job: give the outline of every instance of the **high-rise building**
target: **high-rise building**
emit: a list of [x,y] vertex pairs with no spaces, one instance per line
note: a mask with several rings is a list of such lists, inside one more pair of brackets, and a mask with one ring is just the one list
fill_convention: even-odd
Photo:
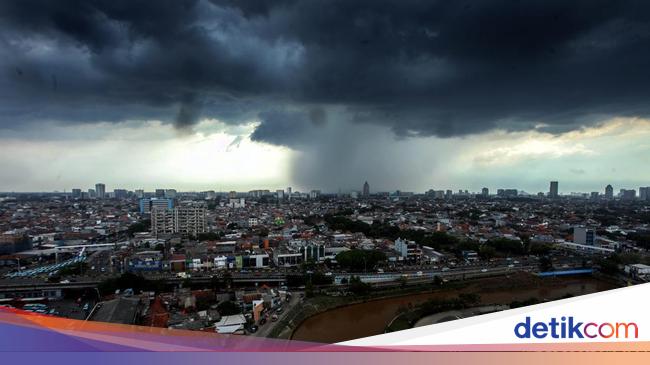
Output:
[[489,195],[489,189],[487,187],[483,187],[485,188],[482,188],[482,193],[480,194],[484,197],[488,197]]
[[172,209],[173,207],[173,199],[159,198],[142,198],[139,202],[140,213],[145,214],[149,214],[153,209],[157,208],[161,208]]
[[639,199],[645,201],[650,200],[650,187],[640,187],[639,190]]
[[620,198],[623,200],[634,200],[636,197],[636,190],[632,189],[621,189],[620,192]]
[[608,199],[613,199],[613,189],[612,185],[607,185],[605,189],[605,198]]
[[595,230],[584,227],[574,227],[573,231],[574,239],[574,243],[593,246],[596,240],[596,235]]
[[558,189],[558,181],[552,181],[550,182],[549,197],[552,198],[556,198],[559,196]]
[[119,199],[126,199],[128,196],[128,191],[125,189],[114,189],[114,198]]
[[75,188],[73,189],[72,190],[72,195],[71,193],[72,198],[78,199],[82,197],[81,189]]
[[144,190],[142,189],[138,189],[134,191],[134,193],[136,198],[140,199],[144,198]]
[[175,199],[177,196],[177,191],[174,189],[166,189],[164,195],[165,198],[171,199]]
[[88,198],[96,198],[96,191],[93,189],[88,189]]
[[164,198],[165,196],[165,189],[155,189],[155,197],[158,198]]
[[154,207],[151,212],[151,230],[156,236],[164,234],[180,234],[194,236],[200,233],[204,233],[206,228],[206,211],[205,206],[201,204],[192,203],[182,205],[174,208],[162,207]]
[[278,189],[277,188],[276,193],[277,198],[281,200],[284,199],[284,190],[280,189]]
[[101,183],[97,183],[95,186],[95,192],[96,196],[98,199],[102,199],[106,198],[106,191],[105,184]]
[[321,191],[319,190],[312,190],[310,193],[310,198],[312,199],[316,199],[320,197],[321,193]]
[[363,186],[363,197],[368,197],[370,194],[370,190],[368,182],[366,181]]

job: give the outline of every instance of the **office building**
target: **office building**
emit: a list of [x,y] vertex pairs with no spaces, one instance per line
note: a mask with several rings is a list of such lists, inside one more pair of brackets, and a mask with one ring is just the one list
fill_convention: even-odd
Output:
[[106,197],[106,191],[105,184],[101,183],[97,183],[95,186],[95,194],[96,198],[101,199],[105,199]]
[[552,198],[556,198],[559,196],[558,185],[558,181],[552,181],[550,182],[549,197]]
[[621,189],[619,195],[622,201],[623,200],[634,200],[636,197],[636,190],[632,189]]
[[516,189],[498,189],[497,192],[497,196],[500,197],[508,198],[513,197],[517,197],[518,195],[518,190]]
[[312,190],[310,193],[310,198],[312,199],[316,199],[320,197],[321,193],[321,191],[319,190]]
[[368,182],[366,181],[363,185],[363,197],[368,197],[370,193],[370,190]]
[[174,205],[173,204],[173,199],[159,198],[142,198],[139,202],[140,213],[145,214],[150,214],[154,208],[161,208],[172,209]]
[[114,189],[114,193],[113,194],[115,199],[126,199],[128,196],[128,191],[125,189]]
[[72,195],[71,193],[72,198],[78,199],[82,197],[82,193],[81,189],[75,188],[73,189],[72,190]]
[[421,258],[421,251],[419,247],[416,242],[402,239],[398,237],[394,244],[394,250],[399,254],[400,258],[404,260],[415,261]]
[[605,189],[605,198],[608,199],[613,199],[613,189],[612,185],[607,185]]
[[281,200],[284,199],[284,190],[280,189],[278,189],[277,191],[276,189],[276,194],[277,198]]
[[164,198],[165,196],[165,189],[155,189],[155,197],[158,198]]
[[484,197],[488,197],[489,195],[489,189],[486,187],[482,188],[481,196],[482,195]]
[[144,190],[140,189],[138,189],[134,191],[134,193],[136,198],[140,199],[144,198]]
[[177,191],[174,189],[166,189],[165,192],[164,197],[170,199],[175,199],[177,196]]
[[650,187],[640,187],[639,190],[639,199],[645,201],[646,201],[650,200]]
[[584,227],[574,227],[573,233],[574,237],[574,243],[583,245],[587,245],[594,246],[596,239],[596,235],[595,230]]

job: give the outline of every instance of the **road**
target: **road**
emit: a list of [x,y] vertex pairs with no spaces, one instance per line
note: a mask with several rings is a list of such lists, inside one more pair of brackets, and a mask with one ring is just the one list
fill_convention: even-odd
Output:
[[301,303],[300,293],[301,295],[304,292],[292,292],[292,297],[290,302],[283,304],[283,312],[278,315],[278,320],[274,322],[269,320],[264,325],[260,326],[257,332],[251,335],[257,337],[267,337],[274,328],[277,325],[282,322],[282,321],[288,314],[292,312],[295,306]]

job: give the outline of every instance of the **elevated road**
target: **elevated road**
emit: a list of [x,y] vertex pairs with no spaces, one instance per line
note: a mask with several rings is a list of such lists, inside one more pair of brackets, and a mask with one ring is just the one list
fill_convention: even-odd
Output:
[[[535,272],[537,267],[533,265],[522,265],[516,267],[504,266],[485,268],[472,267],[451,269],[447,270],[409,271],[397,273],[345,273],[341,272],[331,273],[334,278],[334,285],[341,285],[344,278],[348,279],[352,276],[359,276],[363,282],[378,286],[386,286],[393,285],[397,282],[420,283],[433,281],[437,277],[446,280],[460,280],[484,277],[504,275],[522,271]],[[57,283],[49,283],[37,278],[6,279],[0,280],[0,297],[8,293],[16,293],[28,291],[96,288],[100,282],[111,277],[109,276],[97,276],[95,277],[79,277]],[[237,272],[229,274],[234,283],[275,283],[279,284],[287,281],[288,276],[295,275],[304,275],[299,273],[255,272],[244,273]],[[171,274],[150,274],[145,277],[150,280],[163,280],[169,284],[179,284],[187,280],[193,283],[209,283],[215,276],[221,278],[224,273],[194,273],[188,278],[179,277]]]

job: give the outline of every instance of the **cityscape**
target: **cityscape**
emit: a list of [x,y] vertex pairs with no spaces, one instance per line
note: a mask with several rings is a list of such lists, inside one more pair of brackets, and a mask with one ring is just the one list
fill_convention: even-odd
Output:
[[[141,364],[140,352],[162,353],[152,363],[240,362],[379,365],[398,362],[416,364],[414,352],[427,352],[426,363],[453,364],[452,357],[463,352],[467,363],[506,364],[515,363],[611,363],[610,354],[650,353],[649,321],[643,313],[650,282],[650,1],[256,0],[0,0],[0,350],[3,363],[55,363],[54,352],[77,354],[73,362],[114,363],[117,357],[92,358],[92,352],[116,352]],[[572,356],[592,351],[594,358],[577,360]]]
[[[425,192],[376,192],[366,180],[358,190],[346,193],[298,192],[289,187],[275,190],[182,192],[174,189],[134,190],[115,188],[110,192],[102,182],[89,189],[73,188],[70,192],[0,193],[0,303],[44,314],[84,320],[264,337],[335,342],[435,323],[451,310],[459,318],[645,282],[650,278],[650,187],[614,190],[610,184],[599,192],[559,194],[559,181],[550,181],[548,191],[530,195],[511,188],[476,192],[429,189]],[[385,302],[380,312],[358,308]],[[352,313],[356,318],[354,328],[347,321]],[[456,293],[458,299],[442,299]]]

